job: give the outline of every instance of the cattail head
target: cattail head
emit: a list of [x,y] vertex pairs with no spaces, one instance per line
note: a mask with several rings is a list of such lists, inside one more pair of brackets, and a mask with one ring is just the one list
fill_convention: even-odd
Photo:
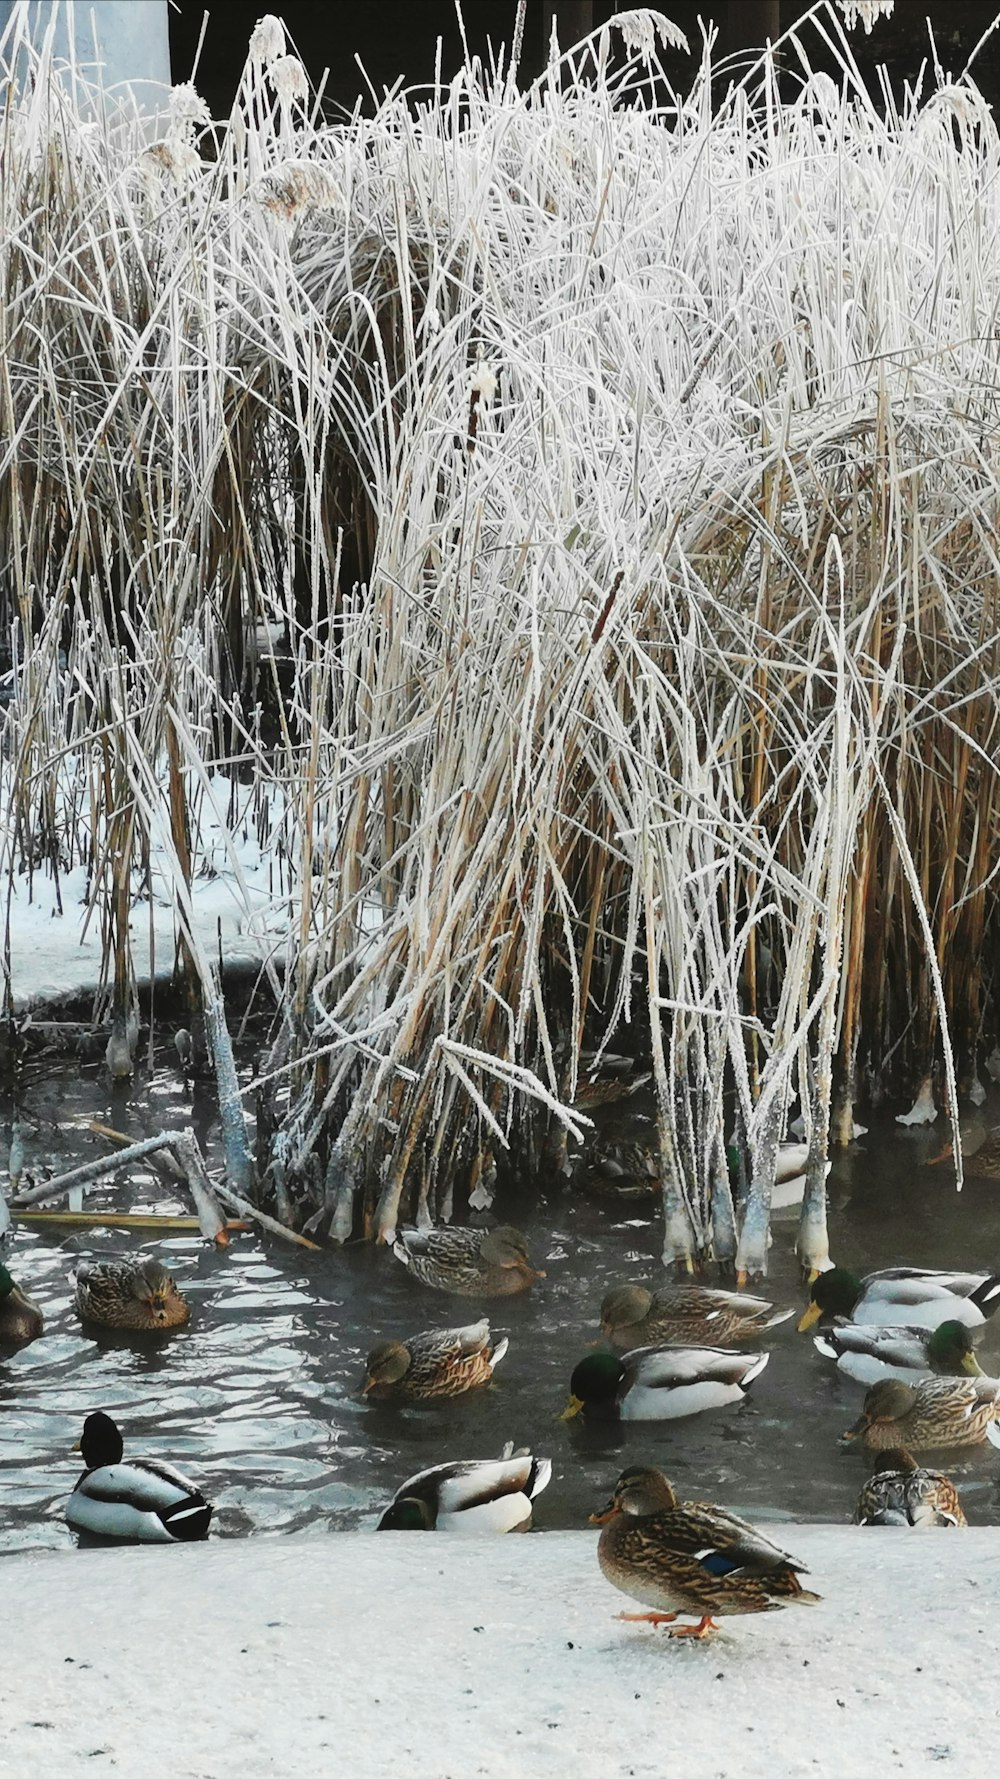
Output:
[[267,70],[269,79],[282,103],[287,104],[296,101],[304,103],[308,97],[308,80],[302,64],[295,55],[284,55],[271,62]]
[[195,129],[207,126],[211,121],[211,115],[207,104],[190,81],[176,84],[171,90],[168,107],[169,130],[172,135],[189,136]]
[[258,21],[251,35],[249,45],[249,57],[251,61],[269,67],[273,63],[284,56],[286,47],[285,31],[282,21],[273,14],[265,14]]
[[284,221],[292,222],[306,209],[334,209],[341,201],[340,187],[328,170],[318,163],[303,159],[287,159],[277,165],[257,182],[253,191],[253,197],[262,209]]

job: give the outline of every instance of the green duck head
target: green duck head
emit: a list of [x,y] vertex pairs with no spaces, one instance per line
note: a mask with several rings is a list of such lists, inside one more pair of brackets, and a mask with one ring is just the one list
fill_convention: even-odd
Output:
[[0,1302],[16,1290],[15,1282],[6,1267],[0,1264]]
[[89,1470],[120,1463],[123,1455],[124,1445],[122,1435],[115,1421],[105,1413],[98,1411],[87,1416],[84,1422],[82,1436],[75,1449],[82,1454],[85,1466]]
[[571,1376],[569,1402],[560,1419],[569,1420],[584,1410],[604,1411],[610,1413],[615,1411],[617,1391],[625,1373],[623,1365],[616,1354],[604,1350],[589,1355],[578,1363]]
[[643,1321],[648,1314],[652,1305],[652,1295],[647,1289],[636,1285],[626,1285],[614,1288],[605,1295],[601,1307],[601,1329],[609,1339],[617,1330],[630,1327]]
[[398,1383],[406,1374],[411,1365],[411,1356],[408,1348],[400,1341],[385,1341],[371,1350],[366,1361],[366,1375],[361,1394],[367,1395],[373,1388],[388,1386]]
[[377,1530],[428,1531],[435,1529],[435,1516],[430,1506],[425,1500],[410,1495],[394,1501],[381,1517]]
[[846,1443],[866,1434],[876,1424],[890,1424],[901,1420],[912,1411],[916,1400],[914,1388],[900,1380],[884,1379],[872,1386],[866,1394],[861,1416],[842,1437],[841,1443]]
[[603,1510],[590,1516],[590,1524],[604,1524],[619,1513],[637,1517],[647,1517],[653,1514],[676,1509],[676,1497],[671,1484],[661,1472],[647,1466],[634,1466],[625,1470],[619,1477],[610,1500]]
[[964,1372],[974,1375],[983,1375],[975,1356],[970,1330],[958,1320],[946,1320],[929,1334],[926,1343],[928,1355],[935,1370],[941,1373],[953,1375]]
[[835,1267],[819,1274],[812,1284],[809,1304],[798,1324],[798,1331],[802,1332],[811,1328],[825,1316],[839,1315],[850,1317],[862,1294],[863,1288],[861,1279],[847,1269]]

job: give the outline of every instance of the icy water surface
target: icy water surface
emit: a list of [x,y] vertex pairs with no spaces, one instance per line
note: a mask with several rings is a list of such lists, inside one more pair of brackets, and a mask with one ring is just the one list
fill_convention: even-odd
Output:
[[[667,1470],[683,1494],[717,1499],[760,1518],[848,1520],[865,1467],[859,1453],[838,1450],[837,1437],[857,1415],[862,1394],[786,1323],[766,1340],[772,1359],[744,1405],[678,1422],[622,1428],[559,1422],[572,1366],[596,1336],[599,1302],[608,1285],[626,1280],[662,1283],[656,1212],[557,1192],[533,1204],[500,1204],[499,1214],[522,1226],[547,1277],[525,1296],[489,1303],[447,1297],[418,1285],[388,1253],[360,1245],[316,1255],[246,1234],[222,1254],[185,1235],[150,1244],[117,1232],[71,1233],[63,1226],[18,1231],[10,1268],[44,1307],[44,1337],[0,1366],[0,1549],[65,1545],[71,1538],[60,1517],[80,1464],[71,1451],[86,1413],[101,1407],[119,1418],[132,1453],[168,1457],[189,1472],[218,1505],[214,1528],[223,1536],[364,1524],[410,1473],[446,1458],[496,1455],[507,1438],[553,1459],[553,1481],[536,1506],[539,1527],[577,1527],[604,1499],[623,1462],[650,1461]],[[891,1264],[1000,1268],[1000,1184],[971,1182],[956,1196],[948,1168],[923,1165],[942,1144],[940,1134],[904,1131],[887,1118],[835,1165],[830,1179],[832,1252],[858,1271]],[[169,1069],[129,1090],[113,1092],[101,1070],[32,1063],[24,1107],[40,1124],[27,1163],[64,1168],[99,1151],[80,1121],[94,1117],[138,1137],[189,1121],[214,1160],[211,1107],[196,1105]],[[493,1387],[437,1406],[375,1407],[358,1398],[364,1354],[377,1339],[475,1320],[484,1309],[511,1344]],[[193,1307],[189,1328],[149,1344],[85,1335],[72,1309],[66,1275],[75,1253],[112,1251],[149,1244],[172,1266]],[[932,1458],[957,1476],[971,1523],[1000,1523],[997,1451],[985,1446]],[[129,1186],[104,1184],[86,1203],[188,1211],[152,1176],[136,1172]],[[795,1220],[776,1223],[767,1293],[784,1305],[804,1302],[791,1247]],[[1000,1318],[988,1330],[980,1356],[984,1369],[1000,1372]],[[984,1115],[1000,1122],[1000,1101]]]

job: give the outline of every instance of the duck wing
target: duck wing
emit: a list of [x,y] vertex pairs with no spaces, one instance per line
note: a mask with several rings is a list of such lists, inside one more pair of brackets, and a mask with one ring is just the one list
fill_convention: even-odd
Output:
[[814,1344],[824,1356],[839,1359],[849,1354],[871,1357],[885,1364],[907,1369],[926,1371],[930,1368],[926,1346],[927,1330],[912,1325],[859,1325],[842,1318],[814,1338]]
[[631,1388],[671,1390],[705,1382],[743,1386],[764,1369],[770,1354],[742,1354],[725,1348],[652,1346],[633,1350],[623,1355],[621,1361],[625,1374],[619,1392],[620,1396]]
[[452,1359],[465,1358],[488,1349],[490,1345],[490,1324],[486,1317],[474,1324],[445,1330],[426,1330],[406,1339],[405,1344],[410,1353],[413,1365],[445,1363]]

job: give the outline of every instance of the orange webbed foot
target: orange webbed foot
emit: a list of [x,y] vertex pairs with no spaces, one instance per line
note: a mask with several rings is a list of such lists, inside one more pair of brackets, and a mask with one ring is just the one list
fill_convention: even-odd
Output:
[[701,1640],[719,1628],[710,1616],[704,1616],[697,1625],[683,1625],[677,1626],[669,1633],[673,1637],[691,1637]]
[[650,1612],[637,1614],[623,1612],[616,1615],[619,1620],[627,1622],[637,1622],[657,1624],[666,1623],[672,1623],[677,1617],[678,1613],[668,1613]]

